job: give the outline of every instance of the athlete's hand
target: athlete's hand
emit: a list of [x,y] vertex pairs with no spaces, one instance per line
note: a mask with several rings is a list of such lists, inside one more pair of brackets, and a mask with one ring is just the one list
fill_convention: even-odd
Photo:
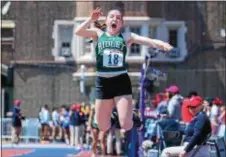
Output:
[[90,17],[92,21],[95,21],[99,19],[99,17],[103,15],[103,11],[102,13],[101,8],[97,7],[99,8],[97,8],[94,10],[92,12]]
[[173,49],[173,45],[172,47],[171,45],[167,43],[163,43],[162,45],[162,49],[165,51],[169,51]]

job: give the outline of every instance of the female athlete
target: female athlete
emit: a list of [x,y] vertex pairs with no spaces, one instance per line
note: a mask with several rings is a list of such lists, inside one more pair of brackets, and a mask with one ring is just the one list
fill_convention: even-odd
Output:
[[96,52],[96,73],[97,75],[95,83],[96,93],[96,100],[95,104],[96,118],[98,127],[101,131],[106,132],[111,126],[110,120],[111,116],[112,110],[115,104],[118,111],[119,121],[122,128],[126,130],[128,134],[131,134],[131,139],[127,140],[132,140],[133,131],[137,129],[133,124],[133,118],[132,93],[131,82],[127,72],[126,59],[127,47],[134,43],[144,45],[155,48],[159,48],[169,52],[173,47],[167,43],[162,41],[138,35],[134,33],[126,33],[122,34],[121,30],[123,27],[123,13],[118,9],[113,9],[108,12],[107,16],[105,21],[106,27],[105,31],[97,28],[87,28],[93,23],[99,19],[103,14],[100,8],[97,8],[92,12],[90,17],[76,28],[75,34],[82,37],[97,39]]

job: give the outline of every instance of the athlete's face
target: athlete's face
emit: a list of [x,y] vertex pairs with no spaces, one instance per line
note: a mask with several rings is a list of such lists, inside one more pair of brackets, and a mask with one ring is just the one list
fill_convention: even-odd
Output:
[[123,18],[122,13],[118,10],[112,10],[108,13],[107,17],[106,22],[105,22],[107,26],[107,32],[112,35],[114,35],[120,32],[121,27],[122,29],[123,23]]

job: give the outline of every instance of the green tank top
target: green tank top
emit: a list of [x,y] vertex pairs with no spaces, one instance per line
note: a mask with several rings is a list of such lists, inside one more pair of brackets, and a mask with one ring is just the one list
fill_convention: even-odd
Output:
[[127,72],[127,66],[125,62],[126,52],[127,54],[127,49],[126,44],[122,35],[123,34],[120,34],[116,36],[108,36],[105,31],[99,38],[97,42],[95,52],[96,50],[96,67],[97,73],[110,74],[114,73],[118,73]]

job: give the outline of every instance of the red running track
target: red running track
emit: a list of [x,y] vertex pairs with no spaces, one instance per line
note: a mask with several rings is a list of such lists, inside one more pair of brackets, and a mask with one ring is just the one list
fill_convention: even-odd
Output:
[[22,155],[28,154],[34,151],[33,149],[22,149],[24,150],[16,149],[5,149],[1,151],[1,153],[2,157],[10,157]]
[[[91,157],[91,151],[84,151],[86,152],[81,152],[78,154],[73,157]],[[113,156],[107,155],[109,156],[104,156],[107,157],[121,157],[119,156]],[[95,156],[97,157],[101,157],[101,155],[97,155],[99,156]]]

